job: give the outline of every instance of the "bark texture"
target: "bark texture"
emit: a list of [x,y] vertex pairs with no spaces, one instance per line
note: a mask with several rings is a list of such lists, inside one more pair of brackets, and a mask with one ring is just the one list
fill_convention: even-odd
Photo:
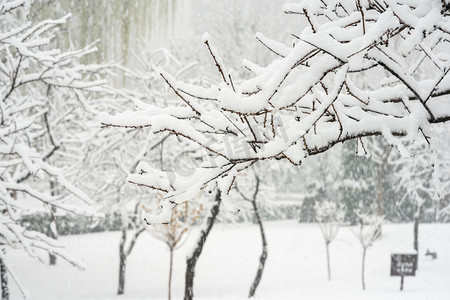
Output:
[[327,262],[327,266],[328,280],[331,280],[331,268],[330,261],[329,246],[330,242],[326,242],[326,250]]
[[[56,216],[56,207],[52,206],[51,205],[50,214],[50,224],[48,230],[48,236],[56,240],[58,238],[58,234],[56,230],[57,217]],[[52,265],[56,265],[57,258],[56,257],[53,253],[49,253],[49,265],[54,266]],[[56,184],[52,179],[50,182],[50,186],[51,196],[55,196],[56,194]]]
[[204,226],[201,231],[194,250],[187,258],[186,262],[185,287],[184,300],[193,300],[193,286],[195,274],[195,270],[196,264],[202,252],[203,247],[210,232],[214,224],[216,219],[219,212],[221,200],[220,190],[217,190],[213,206],[212,206]]
[[419,205],[416,213],[414,217],[414,231],[413,229],[414,239],[413,246],[417,253],[417,269],[419,265],[419,228],[420,218],[422,210],[423,205]]
[[119,278],[118,289],[117,294],[120,295],[124,293],[125,287],[125,280],[126,270],[127,258],[130,254],[134,247],[138,238],[142,232],[144,232],[145,228],[141,228],[136,230],[131,239],[127,247],[126,248],[127,236],[127,228],[123,227],[121,231],[121,239],[119,245]]
[[[57,218],[56,215],[56,208],[53,206],[52,205],[51,212],[51,222],[49,226],[50,227],[48,230],[48,236],[56,240],[58,237],[58,235],[56,231],[55,233],[56,227]],[[54,266],[52,265],[56,265],[57,259],[56,255],[52,254],[54,253],[49,253],[49,265]]]
[[170,250],[169,273],[168,290],[168,300],[171,300],[171,285],[172,281],[173,263],[173,253],[174,249],[172,247]]
[[9,300],[9,287],[8,283],[7,270],[6,265],[5,265],[3,260],[1,258],[0,260],[0,274],[1,286],[2,300]]
[[265,262],[267,258],[268,254],[267,245],[264,228],[256,205],[256,201],[252,202],[254,209],[257,223],[258,223],[260,230],[262,242],[262,251],[259,262],[259,266],[254,280],[251,286],[249,293],[249,298],[253,297],[260,282],[263,272],[265,266]]
[[127,233],[127,230],[123,228],[121,232],[121,238],[119,246],[119,282],[117,294],[120,295],[124,293],[125,281],[126,261],[127,257],[124,250]]
[[366,289],[365,280],[365,261],[367,248],[364,247],[363,249],[362,264],[362,271],[361,273],[362,287],[364,291]]

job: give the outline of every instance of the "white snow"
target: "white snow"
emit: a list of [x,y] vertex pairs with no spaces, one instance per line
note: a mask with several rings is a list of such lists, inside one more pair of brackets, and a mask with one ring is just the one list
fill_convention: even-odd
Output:
[[[383,225],[383,238],[368,249],[366,265],[366,291],[362,291],[360,279],[361,248],[357,239],[351,231],[357,228],[342,227],[330,247],[332,280],[327,280],[325,248],[318,224],[300,224],[295,221],[266,222],[269,253],[262,280],[256,294],[256,299],[290,299],[403,300],[446,300],[450,298],[450,224],[420,224],[419,268],[415,277],[406,277],[404,292],[399,291],[400,277],[390,277],[390,254],[399,249],[412,249],[413,224]],[[72,253],[85,261],[86,271],[78,271],[65,262],[59,261],[56,267],[46,266],[30,258],[25,253],[10,251],[6,254],[11,269],[35,299],[55,300],[76,299],[167,299],[167,289],[169,253],[164,245],[148,234],[142,234],[128,260],[125,295],[116,297],[118,274],[118,249],[120,232],[111,232],[60,238]],[[216,224],[212,230],[198,263],[194,285],[195,299],[246,299],[249,287],[255,274],[260,253],[260,236],[256,224]],[[190,239],[181,249],[175,252],[172,299],[183,299],[185,258],[194,241]],[[17,287],[11,282],[11,299],[21,299]],[[436,261],[424,256],[427,248],[438,253]],[[191,236],[196,237],[196,228]]]

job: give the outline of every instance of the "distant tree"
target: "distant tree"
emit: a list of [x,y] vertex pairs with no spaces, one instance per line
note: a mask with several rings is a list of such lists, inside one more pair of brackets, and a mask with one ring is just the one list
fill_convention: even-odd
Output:
[[379,231],[384,218],[374,214],[361,213],[357,212],[360,224],[359,225],[359,231],[354,232],[359,241],[361,246],[363,250],[361,275],[362,285],[363,290],[367,289],[366,288],[365,279],[365,264],[367,249],[372,246],[374,242],[380,238]]
[[410,147],[413,154],[411,157],[398,157],[396,161],[396,171],[395,175],[398,183],[397,188],[404,191],[403,197],[398,201],[400,206],[406,203],[411,203],[415,209],[413,216],[414,229],[413,232],[413,246],[415,251],[419,252],[419,224],[424,211],[428,207],[432,207],[434,202],[438,200],[435,187],[432,180],[433,170],[430,150],[425,141],[418,141]]
[[335,238],[344,219],[345,211],[339,206],[334,202],[323,200],[325,201],[315,203],[315,217],[317,222],[319,223],[320,229],[324,239],[326,248],[327,266],[328,280],[331,280],[331,266],[330,261],[329,246]]
[[342,187],[345,186],[347,180],[344,176],[344,169],[346,166],[343,161],[343,147],[336,147],[322,155],[313,157],[307,161],[305,163],[302,167],[303,174],[307,174],[308,178],[306,188],[307,194],[302,203],[301,209],[300,220],[302,222],[316,222],[316,204],[325,200],[340,203],[343,201],[342,196]]
[[384,215],[384,187],[389,165],[389,158],[391,154],[392,148],[387,145],[381,141],[382,144],[378,143],[377,146],[379,147],[374,147],[373,142],[371,145],[370,152],[372,161],[373,159],[377,165],[376,202],[376,213],[379,217]]
[[[393,148],[387,144],[385,140],[378,137],[369,137],[371,138],[359,140],[357,152],[366,158],[361,158],[360,162],[364,161],[364,166],[359,166],[364,168],[364,177],[359,174],[357,176],[362,183],[366,188],[365,194],[359,196],[364,199],[374,199],[374,203],[367,203],[363,206],[371,206],[376,214],[381,217],[385,216],[385,207],[386,182],[393,163],[392,160],[394,153]],[[380,239],[382,236],[382,230],[381,226],[377,232],[380,234]]]
[[432,138],[438,142],[432,143],[431,160],[431,164],[433,168],[432,181],[437,193],[438,201],[435,202],[434,213],[434,221],[450,221],[450,151],[447,150],[450,149],[450,130],[449,123],[442,124],[435,129],[432,134]]
[[157,224],[148,229],[153,236],[162,241],[168,246],[170,254],[169,265],[168,294],[168,299],[171,300],[171,293],[173,266],[173,261],[174,251],[182,246],[187,239],[188,233],[192,228],[192,227],[197,221],[203,209],[203,204],[192,202],[189,204],[185,202],[181,205],[175,208],[172,215],[171,222],[167,224]]
[[235,187],[238,192],[244,200],[250,202],[253,210],[256,222],[258,224],[261,236],[262,246],[262,252],[260,257],[260,261],[255,278],[250,288],[248,297],[250,298],[254,296],[257,288],[261,279],[263,273],[266,260],[268,255],[267,242],[263,224],[260,212],[258,208],[257,200],[258,194],[260,191],[260,177],[255,172],[254,177],[254,189],[253,193],[250,197],[245,194],[243,189],[239,189],[236,183]]
[[[144,172],[145,163],[159,164],[159,170],[170,169],[172,162],[169,158],[166,162],[162,150],[166,147],[173,148],[177,151],[186,145],[178,145],[178,140],[166,134],[162,137],[156,136],[149,130],[137,128],[124,129],[108,128],[99,129],[96,121],[93,127],[91,136],[83,143],[81,152],[83,153],[77,178],[80,184],[96,201],[100,211],[111,214],[118,213],[121,217],[121,234],[119,244],[118,285],[117,294],[124,294],[125,290],[127,261],[135,246],[138,239],[145,230],[145,226],[140,217],[143,205],[156,211],[155,207],[161,198],[161,192],[149,192],[137,191],[138,187],[128,185],[128,175],[137,172]],[[167,96],[166,85],[158,80],[157,68],[175,62],[166,50],[162,49],[151,51],[144,46],[140,51],[141,55],[137,58],[141,64],[141,68],[137,70],[130,70],[120,65],[115,65],[114,71],[124,72],[125,79],[134,82],[134,91],[126,88],[116,89],[108,86],[108,93],[97,99],[98,104],[93,109],[107,111],[112,113],[130,109],[135,106],[144,107],[150,103],[157,103],[164,106]]]
[[365,156],[365,153],[359,141],[355,140],[356,141],[349,141],[343,145],[342,158],[342,180],[339,188],[339,192],[346,209],[345,220],[354,225],[358,224],[359,220],[354,211],[373,206],[373,199],[376,199],[376,181],[377,183],[376,172],[377,168],[373,161],[372,161]]
[[[216,220],[219,213],[222,202],[221,194],[222,196],[221,190],[216,190],[214,200],[208,208],[205,217],[204,221],[200,228],[200,232],[194,244],[194,250],[187,256],[186,261],[185,286],[184,299],[193,299],[193,290],[196,266],[199,258],[202,252],[203,248]],[[148,222],[146,218],[146,222]]]
[[[136,244],[138,238],[145,229],[139,217],[142,205],[145,201],[143,193],[138,192],[126,183],[127,174],[135,171],[139,162],[146,156],[146,152],[137,147],[148,143],[148,133],[136,130],[124,132],[114,130],[104,131],[99,131],[97,127],[83,144],[80,159],[79,167],[76,178],[82,188],[95,200],[97,209],[107,214],[119,216],[118,228],[121,233],[118,252],[119,256],[119,281],[118,294],[123,294],[125,289],[125,279],[127,259]],[[129,135],[134,138],[134,143],[128,143]],[[150,152],[151,148],[145,150]]]

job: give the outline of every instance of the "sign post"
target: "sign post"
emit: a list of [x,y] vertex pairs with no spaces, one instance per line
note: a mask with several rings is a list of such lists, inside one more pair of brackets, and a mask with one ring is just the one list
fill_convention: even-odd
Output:
[[400,290],[403,290],[404,282],[404,276],[414,276],[417,268],[417,254],[412,254],[392,253],[391,256],[391,276],[401,276]]

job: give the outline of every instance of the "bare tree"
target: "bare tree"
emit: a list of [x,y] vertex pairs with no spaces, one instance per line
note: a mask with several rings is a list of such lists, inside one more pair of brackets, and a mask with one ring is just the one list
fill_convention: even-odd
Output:
[[262,245],[262,252],[260,256],[258,269],[256,275],[250,288],[248,297],[250,298],[254,296],[257,288],[261,279],[263,273],[266,260],[268,255],[267,242],[265,233],[260,213],[258,207],[257,201],[258,193],[260,190],[260,180],[259,176],[255,173],[254,175],[255,183],[254,191],[251,197],[246,196],[242,191],[238,189],[237,184],[235,187],[236,189],[244,200],[250,202],[252,206],[257,224],[258,224],[260,232]]
[[343,221],[345,213],[344,210],[335,203],[327,200],[320,202],[316,202],[315,207],[315,215],[316,219],[319,224],[325,243],[326,248],[327,266],[328,280],[331,280],[331,266],[330,261],[329,246],[336,236]]
[[372,246],[374,242],[380,238],[379,230],[383,221],[383,217],[376,215],[361,213],[357,213],[360,221],[359,230],[360,231],[354,232],[360,243],[363,249],[362,260],[361,278],[363,291],[366,289],[365,276],[365,264],[367,249]]
[[194,283],[195,271],[196,265],[201,254],[206,241],[213,226],[217,218],[220,209],[221,201],[221,195],[220,190],[217,190],[215,196],[214,201],[210,207],[203,224],[201,227],[200,233],[196,240],[194,249],[191,253],[186,259],[185,289],[184,294],[184,299],[189,300],[193,299],[194,295],[193,291]]
[[[168,224],[158,224],[148,229],[152,235],[162,241],[168,246],[170,254],[169,265],[168,294],[168,299],[171,299],[172,274],[173,272],[173,261],[174,251],[182,246],[187,239],[188,233],[199,217],[203,209],[203,204],[194,202],[189,205],[186,203],[175,208],[173,212],[171,222]],[[196,203],[198,205],[191,206]]]
[[[125,286],[127,259],[129,255],[130,255],[136,244],[138,237],[145,231],[145,227],[140,224],[139,219],[135,217],[136,222],[134,224],[134,231],[128,240],[128,233],[130,222],[123,220],[122,223],[121,233],[121,237],[119,245],[119,274],[118,287],[117,294],[119,295],[123,294],[125,290]],[[137,212],[138,206],[136,206],[136,215],[137,217]],[[123,218],[127,218],[129,216],[123,216]]]

